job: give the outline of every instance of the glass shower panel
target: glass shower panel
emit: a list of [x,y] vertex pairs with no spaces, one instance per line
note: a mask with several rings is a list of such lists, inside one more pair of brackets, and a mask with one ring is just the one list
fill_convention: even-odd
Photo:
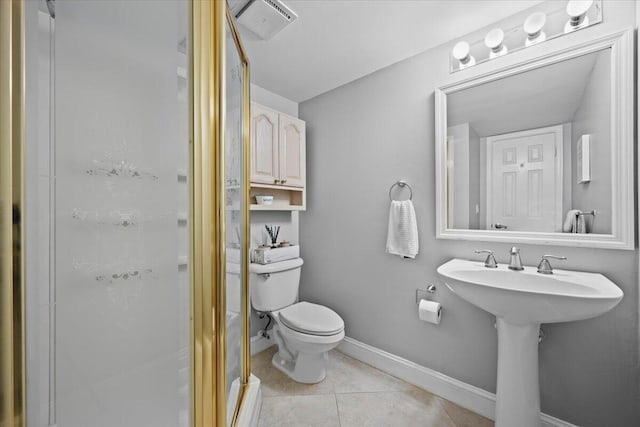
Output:
[[226,248],[227,256],[226,269],[227,323],[226,327],[227,345],[227,417],[229,425],[237,403],[242,363],[242,337],[243,315],[242,300],[243,296],[242,253],[242,243],[245,239],[242,214],[244,207],[243,190],[244,186],[243,135],[244,68],[228,22],[226,21],[225,78],[226,82],[225,113],[225,173],[226,195]]
[[188,1],[56,0],[55,69],[55,350],[55,395],[52,400],[55,424],[66,427],[107,426],[190,426],[190,325],[188,261],[188,122],[187,65]]

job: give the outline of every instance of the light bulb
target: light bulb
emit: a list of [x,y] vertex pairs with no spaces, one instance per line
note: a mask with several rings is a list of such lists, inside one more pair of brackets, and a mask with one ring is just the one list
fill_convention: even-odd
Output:
[[470,45],[465,41],[460,41],[453,47],[452,54],[455,59],[459,61],[459,65],[460,69],[463,69],[475,65],[476,62],[474,57],[470,55]]
[[492,59],[506,54],[508,51],[507,47],[503,44],[504,38],[504,33],[502,29],[497,28],[492,30],[485,36],[485,44],[490,50],[489,57]]
[[527,38],[525,41],[525,46],[530,46],[542,42],[546,40],[546,35],[543,29],[546,22],[546,15],[542,12],[535,12],[527,17],[525,21],[523,26],[524,30],[527,34]]
[[564,32],[567,33],[589,26],[589,20],[587,14],[593,3],[593,0],[570,0],[567,5],[566,11],[570,18],[565,25]]

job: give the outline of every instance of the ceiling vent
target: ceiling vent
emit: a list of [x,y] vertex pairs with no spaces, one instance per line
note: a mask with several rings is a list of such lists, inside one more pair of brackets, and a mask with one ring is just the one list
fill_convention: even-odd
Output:
[[288,25],[297,19],[297,14],[279,0],[251,0],[236,16],[238,22],[264,40],[269,40]]

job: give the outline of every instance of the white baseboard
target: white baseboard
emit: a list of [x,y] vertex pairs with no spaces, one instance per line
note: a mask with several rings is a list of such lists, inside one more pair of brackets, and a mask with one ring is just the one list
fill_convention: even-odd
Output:
[[265,338],[265,337],[259,335],[251,337],[250,348],[250,352],[252,356],[265,350],[275,344],[274,340]]
[[[495,419],[495,408],[496,398],[495,394],[486,391],[400,357],[348,337],[343,340],[337,348],[347,355],[370,365],[380,370],[448,400],[490,419]],[[545,414],[541,414],[542,425],[552,427],[578,427],[572,424]]]
[[541,413],[541,416],[542,422],[544,426],[557,427],[578,427],[578,426],[560,419],[554,417],[543,413]]

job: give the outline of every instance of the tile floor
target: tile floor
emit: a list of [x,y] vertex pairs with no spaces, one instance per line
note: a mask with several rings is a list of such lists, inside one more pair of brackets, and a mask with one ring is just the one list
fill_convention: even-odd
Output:
[[440,397],[425,391],[334,350],[330,352],[327,364],[327,377],[319,384],[307,385],[294,382],[271,365],[271,359],[276,350],[274,346],[252,357],[252,371],[261,380],[263,400],[258,427],[380,427],[384,426],[401,427],[483,427],[494,426],[492,421],[458,406]]

